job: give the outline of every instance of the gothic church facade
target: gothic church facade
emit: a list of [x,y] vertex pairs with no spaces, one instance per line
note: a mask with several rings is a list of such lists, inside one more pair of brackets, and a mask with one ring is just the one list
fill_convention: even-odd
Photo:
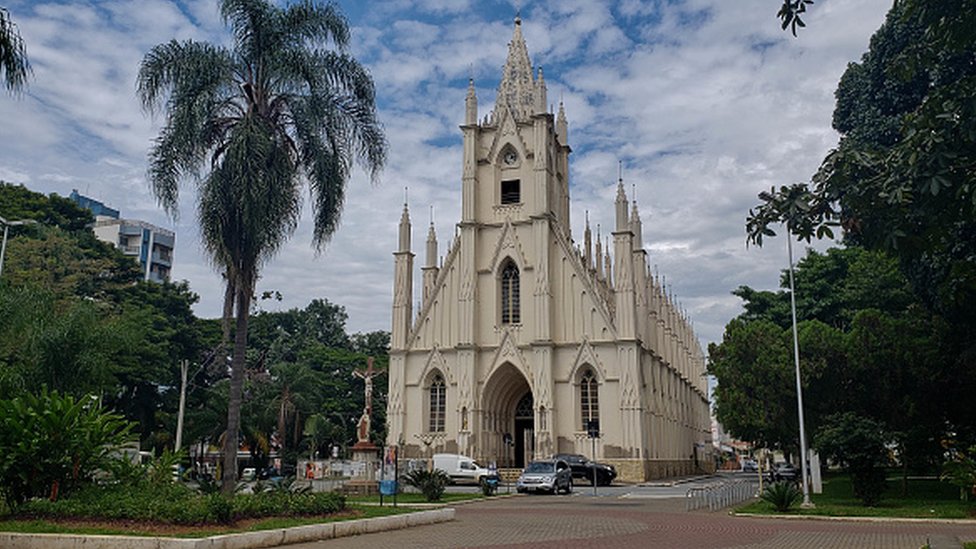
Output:
[[[622,480],[636,481],[689,473],[712,466],[703,453],[711,436],[704,356],[689,322],[649,269],[637,205],[629,204],[622,182],[618,182],[612,243],[603,248],[598,234],[595,245],[587,223],[580,248],[571,236],[568,124],[562,104],[556,116],[547,111],[546,85],[541,69],[534,75],[517,17],[493,113],[480,120],[473,83],[468,84],[463,131],[462,209],[457,233],[440,262],[433,225],[427,235],[419,312],[413,310],[413,261],[409,212],[404,205],[396,253],[387,417],[388,444],[401,446],[401,457],[425,457],[438,452],[459,453],[504,467],[522,467],[527,461],[560,453],[581,453],[616,466]],[[592,440],[586,427],[597,427],[599,436]]]

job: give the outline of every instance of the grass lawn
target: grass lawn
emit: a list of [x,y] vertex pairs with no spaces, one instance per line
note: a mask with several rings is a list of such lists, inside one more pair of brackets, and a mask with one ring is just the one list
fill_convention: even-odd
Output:
[[[478,499],[485,497],[480,492],[476,493],[445,493],[439,501],[431,502],[427,501],[423,494],[410,492],[412,493],[401,493],[397,495],[397,504],[409,505],[414,504],[425,504],[429,503],[438,504],[447,504],[455,502],[466,501]],[[360,503],[379,504],[380,500],[380,495],[373,495],[369,496],[347,496],[347,502],[351,504]],[[384,506],[388,505],[393,506],[393,496],[384,496],[383,499]]]
[[[800,515],[912,518],[963,519],[976,519],[976,502],[960,502],[958,488],[937,480],[908,480],[907,496],[902,495],[900,478],[896,479],[889,477],[888,488],[877,507],[865,507],[854,497],[849,477],[845,475],[829,475],[823,480],[823,494],[811,494],[811,499],[817,508],[812,509],[801,509],[795,506],[788,514]],[[775,510],[768,502],[756,501],[736,509],[737,513],[777,514]]]
[[356,519],[377,517],[414,512],[416,509],[369,506],[357,506],[352,502],[344,512],[333,515],[316,517],[298,517],[270,518],[241,521],[235,524],[226,526],[191,526],[145,523],[126,521],[88,521],[21,520],[13,519],[0,520],[0,531],[23,533],[42,533],[106,535],[156,536],[186,538],[200,538],[223,534],[267,530]]

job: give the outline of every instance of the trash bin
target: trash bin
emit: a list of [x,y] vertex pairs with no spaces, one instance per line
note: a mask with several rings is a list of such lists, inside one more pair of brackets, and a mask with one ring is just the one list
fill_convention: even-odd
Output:
[[391,496],[396,494],[397,490],[397,484],[395,480],[381,480],[379,483],[380,494],[384,496]]

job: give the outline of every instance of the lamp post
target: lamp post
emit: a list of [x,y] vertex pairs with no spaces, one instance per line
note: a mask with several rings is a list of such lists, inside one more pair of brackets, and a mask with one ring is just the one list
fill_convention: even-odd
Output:
[[9,228],[13,226],[19,226],[36,223],[34,220],[23,220],[9,221],[2,217],[0,217],[0,223],[2,223],[4,227],[2,242],[0,245],[0,276],[2,276],[2,271]]
[[806,445],[802,391],[798,344],[798,338],[794,280],[794,264],[792,246],[792,234],[788,229],[787,234],[789,261],[789,273],[794,357],[799,425],[802,482],[803,500],[801,506],[809,508],[814,506],[810,499],[807,472],[807,449]]

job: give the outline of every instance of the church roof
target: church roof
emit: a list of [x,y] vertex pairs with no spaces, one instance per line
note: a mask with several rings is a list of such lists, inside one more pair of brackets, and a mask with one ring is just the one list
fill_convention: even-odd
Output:
[[521,30],[521,18],[516,16],[512,40],[509,43],[508,57],[503,68],[502,78],[498,89],[496,110],[500,114],[503,107],[508,107],[517,118],[521,118],[531,113],[533,105],[535,85],[530,58]]

